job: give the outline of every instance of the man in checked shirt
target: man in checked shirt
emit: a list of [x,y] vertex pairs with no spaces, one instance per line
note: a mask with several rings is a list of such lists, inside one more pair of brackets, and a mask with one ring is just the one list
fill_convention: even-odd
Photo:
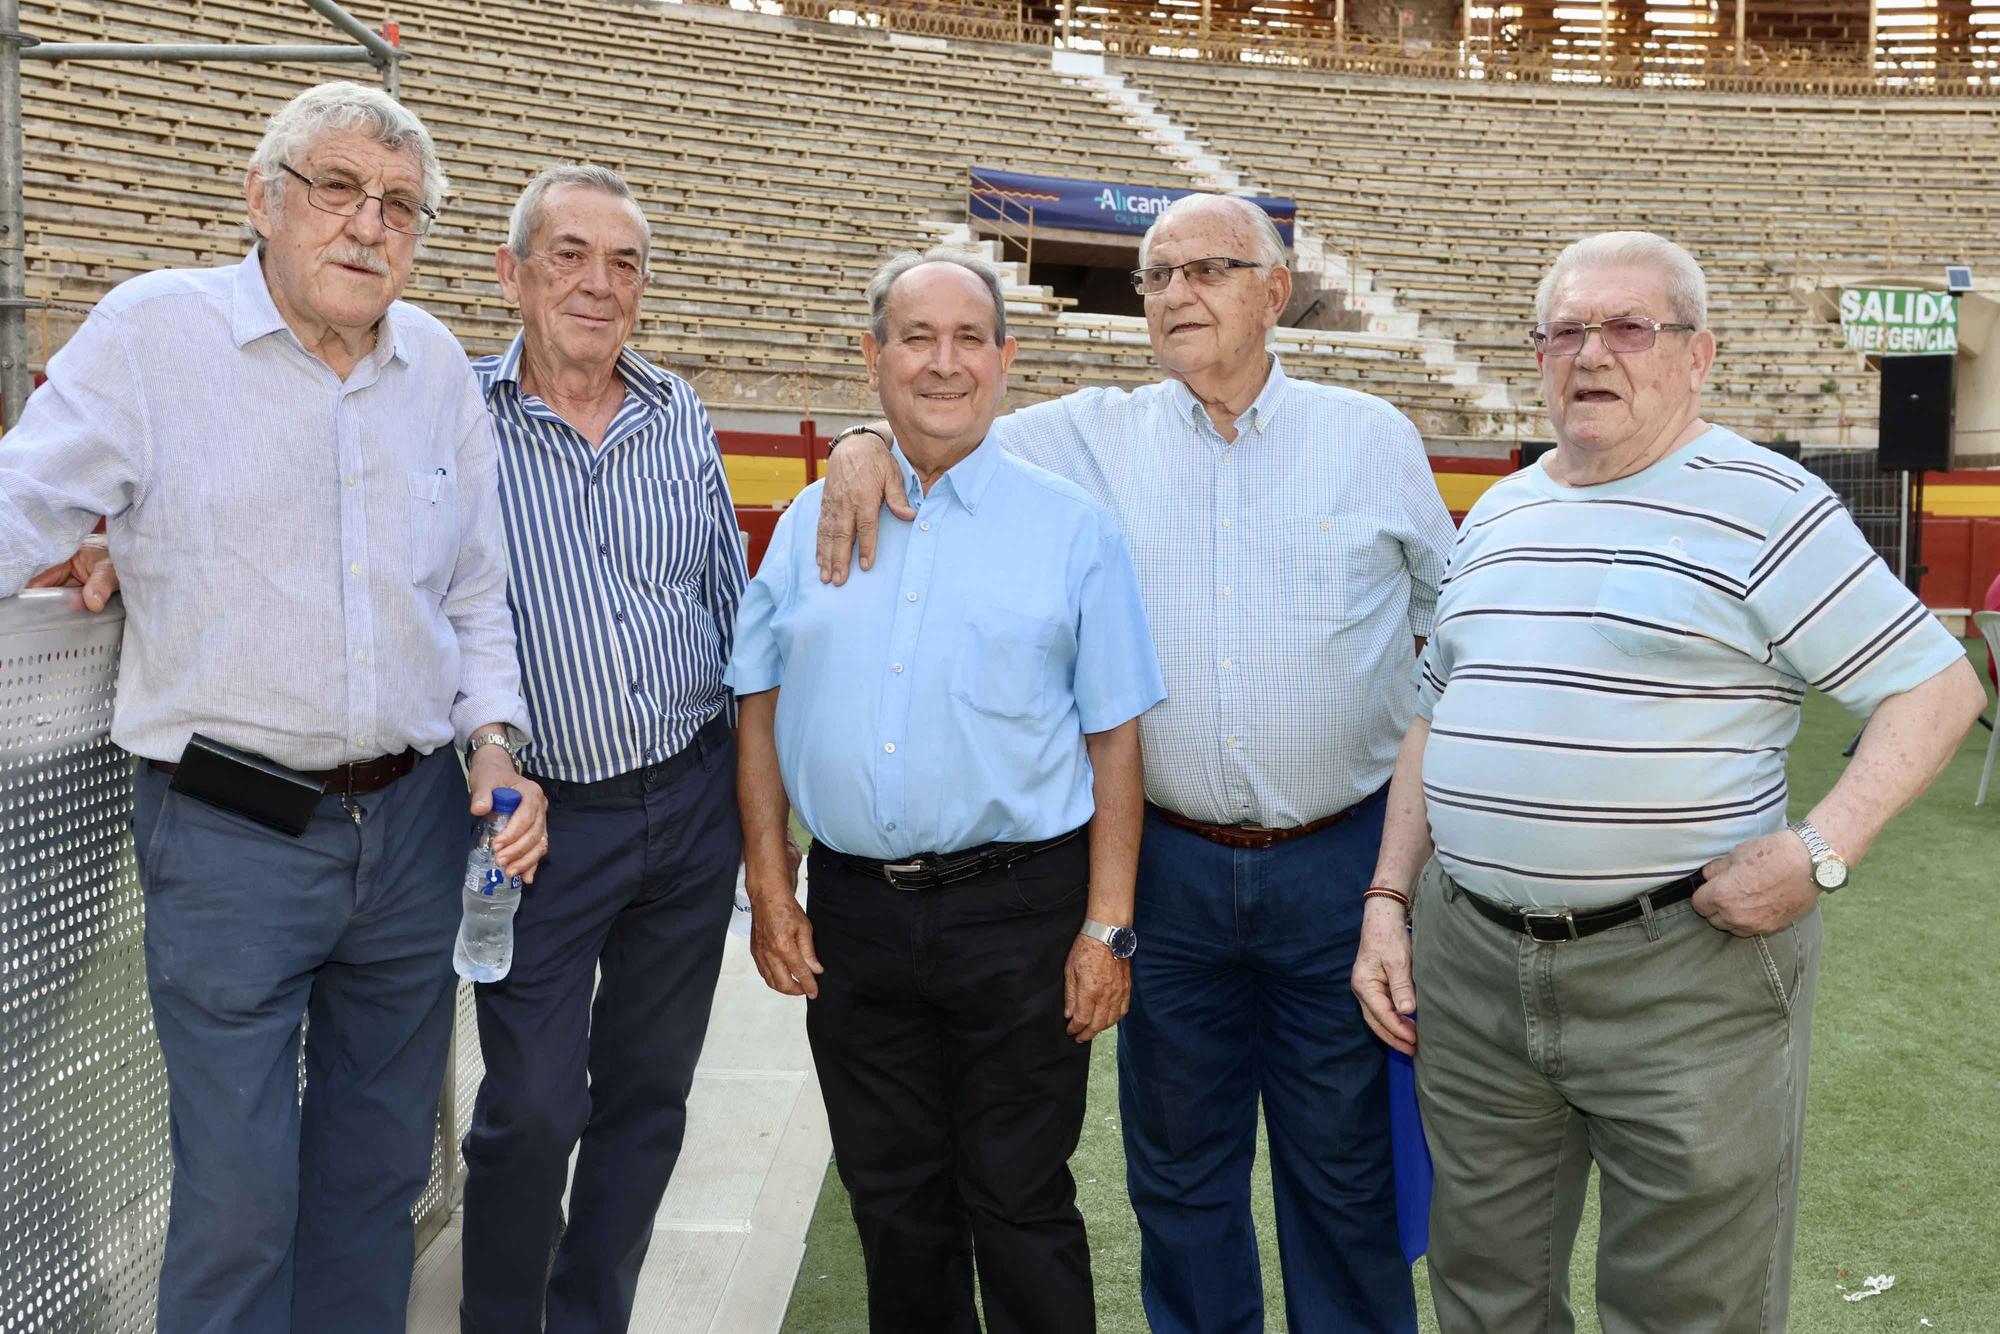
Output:
[[[1135,391],[1089,389],[1000,418],[991,439],[1081,486],[1118,519],[1130,545],[1169,696],[1140,720],[1148,803],[1138,880],[1132,1005],[1117,1046],[1129,1193],[1141,1226],[1143,1304],[1155,1331],[1246,1331],[1264,1328],[1259,1261],[1249,1203],[1259,1098],[1267,1121],[1288,1320],[1295,1331],[1414,1330],[1412,1279],[1397,1247],[1384,1049],[1359,1016],[1347,987],[1398,743],[1413,714],[1415,649],[1427,634],[1452,529],[1413,425],[1382,399],[1288,378],[1266,346],[1292,288],[1281,235],[1257,206],[1229,196],[1192,196],[1168,208],[1142,242],[1136,274],[1163,382]],[[885,445],[862,433],[834,450],[821,523],[821,578],[844,581],[855,532],[866,569],[882,504],[903,519],[912,513]]]
[[[626,184],[609,169],[573,165],[542,172],[521,194],[496,263],[503,293],[522,308],[523,329],[506,352],[474,363],[499,439],[501,506],[512,565],[509,592],[535,742],[521,758],[548,791],[554,848],[518,911],[513,969],[504,981],[477,987],[478,1022],[486,1073],[466,1140],[463,1329],[469,1334],[624,1330],[654,1220],[681,1146],[688,1090],[710,1012],[740,854],[733,719],[722,679],[746,569],[712,425],[689,385],[627,348],[647,278],[649,226]],[[580,1140],[566,1229],[561,1209],[569,1161]]]

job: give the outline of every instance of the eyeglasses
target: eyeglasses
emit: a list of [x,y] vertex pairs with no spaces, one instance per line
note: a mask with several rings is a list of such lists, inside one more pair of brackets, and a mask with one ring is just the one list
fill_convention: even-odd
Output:
[[1590,324],[1574,321],[1549,321],[1534,326],[1530,332],[1531,342],[1538,352],[1551,356],[1568,357],[1580,354],[1591,331],[1598,331],[1607,350],[1615,354],[1639,353],[1653,348],[1659,331],[1692,332],[1697,326],[1684,323],[1662,323],[1646,317],[1627,316],[1610,319],[1598,324]]
[[436,211],[405,194],[370,195],[352,182],[332,177],[311,179],[281,161],[278,166],[288,174],[306,185],[308,202],[321,211],[343,216],[357,216],[371,198],[378,203],[384,227],[408,235],[424,235],[436,220]]
[[1159,294],[1167,290],[1175,272],[1179,271],[1192,286],[1213,287],[1221,285],[1233,270],[1263,268],[1265,264],[1231,257],[1216,256],[1197,259],[1176,265],[1152,265],[1131,271],[1131,280],[1135,289],[1143,295]]

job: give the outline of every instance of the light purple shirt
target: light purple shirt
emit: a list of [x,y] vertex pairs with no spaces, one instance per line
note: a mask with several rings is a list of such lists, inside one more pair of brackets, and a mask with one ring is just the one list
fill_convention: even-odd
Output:
[[0,439],[0,592],[11,596],[38,570],[65,559],[104,514],[127,608],[112,740],[140,756],[175,761],[194,731],[296,768],[313,770],[410,748],[428,753],[491,721],[526,727],[506,595],[507,557],[498,509],[493,426],[463,351],[442,323],[401,301],[384,315],[378,344],[343,381],[298,341],[274,306],[255,253],[237,266],[151,273],[118,286],[47,365],[47,382],[27,401],[20,425]]

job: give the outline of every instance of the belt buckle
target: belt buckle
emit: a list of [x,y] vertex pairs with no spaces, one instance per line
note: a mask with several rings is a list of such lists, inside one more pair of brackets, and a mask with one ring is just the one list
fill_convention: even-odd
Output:
[[[1520,913],[1526,933],[1532,939],[1541,943],[1560,943],[1579,939],[1572,909],[1545,910],[1521,909]],[[1559,930],[1560,934],[1549,935],[1541,934],[1537,929],[1538,923],[1549,924]]]
[[928,874],[930,869],[921,859],[903,863],[883,863],[880,869],[889,887],[900,890],[913,890],[922,886],[899,884],[899,876],[919,876]]

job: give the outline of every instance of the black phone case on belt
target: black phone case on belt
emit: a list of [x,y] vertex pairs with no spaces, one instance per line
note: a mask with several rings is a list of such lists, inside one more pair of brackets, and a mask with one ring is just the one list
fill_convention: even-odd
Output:
[[240,815],[295,837],[305,832],[324,793],[322,782],[253,754],[196,734],[191,737],[171,778],[170,789]]

